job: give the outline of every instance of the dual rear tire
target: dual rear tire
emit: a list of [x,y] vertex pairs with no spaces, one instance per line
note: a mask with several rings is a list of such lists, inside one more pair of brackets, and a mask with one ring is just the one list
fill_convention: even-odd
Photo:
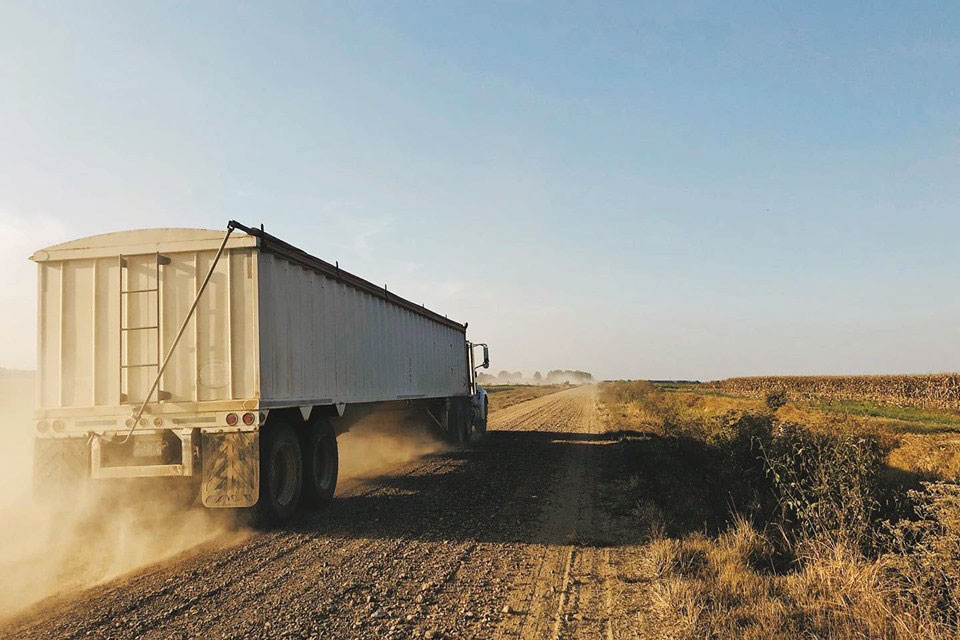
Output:
[[339,460],[335,431],[328,421],[323,420],[308,431],[304,439],[305,448],[303,452],[304,468],[304,500],[306,505],[315,509],[325,509],[333,499],[337,483]]
[[486,433],[486,421],[479,419],[469,397],[458,396],[449,399],[446,409],[446,437],[452,444],[462,447],[478,443]]
[[458,397],[454,397],[447,400],[446,413],[446,436],[450,443],[457,446],[464,446],[470,443],[471,422],[470,417],[469,406],[465,403],[463,398]]
[[290,520],[302,504],[315,509],[321,509],[328,506],[334,495],[338,472],[338,456],[335,432],[327,420],[316,420],[299,432],[289,422],[279,421],[268,425],[261,434],[260,447],[260,478],[258,503],[253,507],[254,520],[257,524],[265,526],[280,524]]

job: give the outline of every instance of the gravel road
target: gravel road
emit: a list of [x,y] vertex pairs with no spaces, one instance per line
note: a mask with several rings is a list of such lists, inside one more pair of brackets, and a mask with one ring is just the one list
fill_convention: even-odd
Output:
[[46,601],[0,625],[1,638],[336,638],[606,638],[637,637],[633,614],[644,598],[628,578],[642,548],[621,541],[602,505],[603,475],[618,461],[615,438],[599,432],[595,386],[567,390],[511,406],[491,415],[490,435],[476,450],[433,453],[374,477],[343,483],[329,512],[305,515],[283,531],[254,533],[225,545],[207,544],[103,585]]

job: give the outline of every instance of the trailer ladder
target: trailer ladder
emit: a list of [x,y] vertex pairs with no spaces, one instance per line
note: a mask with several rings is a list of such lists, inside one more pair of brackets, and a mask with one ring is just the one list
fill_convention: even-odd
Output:
[[[129,386],[128,373],[130,369],[147,368],[160,368],[161,340],[160,322],[161,310],[161,284],[160,267],[171,263],[170,258],[157,252],[155,256],[155,265],[154,286],[134,289],[124,289],[124,274],[128,266],[128,256],[120,255],[119,260],[119,379],[119,396],[121,405],[129,402]],[[139,362],[131,363],[127,360],[130,350],[124,348],[130,334],[142,331],[154,331],[156,336],[156,362]],[[140,326],[127,326],[126,321],[129,309],[129,304],[125,305],[128,296],[154,294],[155,298],[155,312],[152,324]],[[158,402],[171,398],[170,393],[157,389]],[[143,402],[149,402],[153,390],[152,388]],[[125,281],[129,285],[129,272]]]

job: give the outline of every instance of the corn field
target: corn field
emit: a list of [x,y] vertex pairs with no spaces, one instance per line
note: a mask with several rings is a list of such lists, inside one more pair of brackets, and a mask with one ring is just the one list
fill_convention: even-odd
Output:
[[749,396],[760,397],[770,392],[784,391],[793,397],[833,400],[871,401],[881,404],[900,406],[911,406],[934,409],[960,410],[960,374],[954,373],[939,374],[858,376],[765,376],[733,378],[711,382],[709,386],[720,391]]

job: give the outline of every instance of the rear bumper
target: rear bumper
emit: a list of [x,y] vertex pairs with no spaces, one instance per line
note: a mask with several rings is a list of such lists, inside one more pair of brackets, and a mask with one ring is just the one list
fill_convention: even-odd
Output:
[[[269,411],[261,411],[256,400],[201,403],[183,405],[167,402],[160,405],[149,405],[136,425],[132,419],[136,407],[128,405],[105,406],[82,408],[67,408],[43,409],[35,412],[36,427],[39,437],[76,437],[97,434],[105,437],[124,436],[133,429],[135,434],[155,432],[159,430],[208,429],[228,429],[232,426],[228,420],[231,415],[236,419],[233,426],[249,428],[263,423]],[[249,423],[245,421],[246,416],[250,419]]]
[[[132,453],[139,438],[159,437],[156,432],[134,434],[128,444],[120,445],[102,437],[37,437],[35,441],[34,464],[34,480],[35,494],[40,497],[61,495],[91,479],[102,481],[126,478],[156,478],[169,477],[198,478],[201,484],[201,498],[204,506],[218,508],[251,507],[259,499],[259,427],[249,429],[232,428],[160,430],[165,441],[174,443],[174,450],[168,454],[140,459]],[[175,446],[178,440],[180,445],[178,454]]]
[[181,444],[181,462],[172,464],[156,464],[104,466],[102,440],[98,436],[92,439],[90,447],[90,476],[95,479],[110,478],[158,477],[171,476],[192,476],[195,472],[194,457],[196,434],[194,429],[169,430],[176,435]]

